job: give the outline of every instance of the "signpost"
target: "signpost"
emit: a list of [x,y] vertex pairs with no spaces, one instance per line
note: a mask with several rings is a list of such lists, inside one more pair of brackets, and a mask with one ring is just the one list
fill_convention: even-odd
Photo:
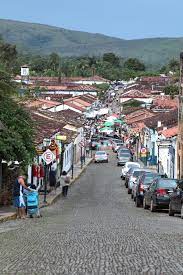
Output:
[[49,166],[56,158],[55,154],[50,150],[48,148],[42,155],[41,157],[46,164],[45,167],[45,184],[44,188],[45,186],[44,191],[44,203],[48,202],[46,201],[47,189],[48,171],[48,168]]
[[49,165],[52,161],[53,163],[53,159],[54,161],[56,157],[54,153],[52,153],[52,151],[48,149],[41,155],[43,156],[41,156],[43,160],[44,160],[47,165]]

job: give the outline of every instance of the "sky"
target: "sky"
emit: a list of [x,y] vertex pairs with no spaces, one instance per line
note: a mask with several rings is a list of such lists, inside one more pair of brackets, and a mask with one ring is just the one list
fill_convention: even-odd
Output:
[[127,39],[132,39],[156,37],[183,37],[182,17],[183,5],[183,0],[31,0],[27,1],[23,0],[1,0],[0,7],[0,19],[9,19],[51,25],[73,30],[77,30],[95,33],[100,33],[111,36]]

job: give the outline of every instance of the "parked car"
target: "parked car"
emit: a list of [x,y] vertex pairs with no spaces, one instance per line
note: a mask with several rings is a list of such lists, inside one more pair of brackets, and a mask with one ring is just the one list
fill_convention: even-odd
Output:
[[131,167],[126,174],[125,179],[125,187],[128,188],[128,185],[129,179],[133,172],[136,167]]
[[174,216],[174,214],[180,214],[182,219],[183,219],[183,181],[178,181],[177,184],[176,188],[173,190],[172,194],[170,194],[169,212],[169,216]]
[[125,177],[130,168],[135,167],[133,168],[138,167],[140,168],[140,163],[136,162],[126,162],[123,168],[122,169],[121,174],[121,178],[124,179],[125,179]]
[[124,163],[131,161],[131,154],[127,153],[123,153],[122,151],[122,153],[118,155],[117,165],[120,166],[120,165],[123,166],[126,164]]
[[97,151],[95,154],[94,159],[95,163],[104,162],[108,163],[108,154],[104,151]]
[[146,209],[150,208],[151,212],[153,212],[161,208],[167,209],[169,208],[170,198],[170,193],[177,185],[177,181],[176,179],[164,178],[155,178],[152,183],[148,188],[144,195],[143,204],[144,209]]
[[138,168],[133,168],[133,172],[131,174],[129,179],[127,189],[128,187],[128,194],[131,194],[132,192],[133,185],[137,183],[138,177],[139,177],[145,172],[150,172],[152,171],[146,168],[140,168],[136,167]]
[[137,181],[137,182],[132,188],[132,199],[134,199],[136,207],[139,207],[143,205],[143,202],[144,194],[150,185],[156,177],[162,177],[156,172],[145,171],[139,178]]
[[127,148],[123,146],[120,146],[117,150],[117,157],[122,153],[127,153],[131,154],[132,157],[132,155],[130,149]]

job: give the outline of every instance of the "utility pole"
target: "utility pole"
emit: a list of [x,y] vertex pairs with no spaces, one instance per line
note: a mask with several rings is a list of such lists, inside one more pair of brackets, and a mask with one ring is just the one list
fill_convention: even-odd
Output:
[[179,88],[179,97],[178,114],[178,135],[177,158],[177,177],[178,179],[182,179],[183,177],[183,91],[182,87],[183,83],[183,52],[181,52],[180,55],[180,71]]

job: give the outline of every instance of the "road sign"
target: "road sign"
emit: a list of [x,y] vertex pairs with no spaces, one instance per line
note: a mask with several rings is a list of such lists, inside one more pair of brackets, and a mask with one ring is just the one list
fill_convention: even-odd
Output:
[[146,154],[147,151],[145,147],[141,148],[141,154]]
[[48,166],[54,159],[55,161],[56,156],[55,155],[51,150],[47,149],[42,155],[42,158],[46,163]]

